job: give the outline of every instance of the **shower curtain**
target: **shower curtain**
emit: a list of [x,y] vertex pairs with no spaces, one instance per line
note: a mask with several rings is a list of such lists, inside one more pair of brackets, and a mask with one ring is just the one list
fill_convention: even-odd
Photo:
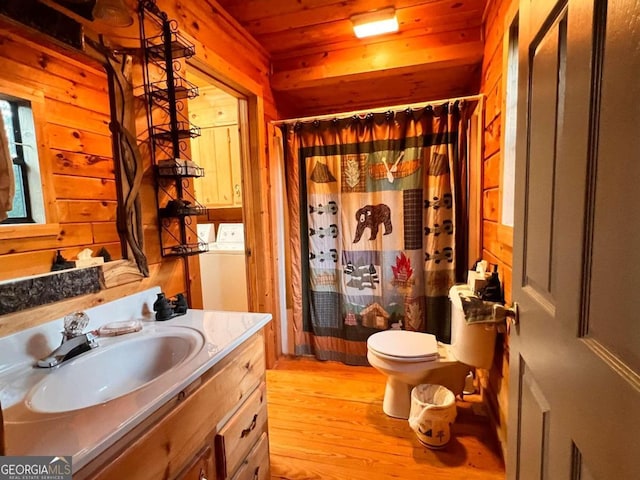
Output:
[[296,355],[311,354],[322,360],[335,360],[354,365],[366,365],[366,339],[375,332],[388,329],[401,329],[434,333],[442,342],[450,339],[448,290],[467,271],[466,127],[471,106],[468,102],[456,102],[422,108],[323,121],[316,121],[283,126],[291,250],[291,273]]

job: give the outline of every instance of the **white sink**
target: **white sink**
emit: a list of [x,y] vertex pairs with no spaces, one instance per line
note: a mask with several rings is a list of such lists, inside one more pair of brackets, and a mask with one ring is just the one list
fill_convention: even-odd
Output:
[[119,339],[112,344],[100,347],[63,364],[49,372],[46,377],[33,387],[27,396],[26,403],[31,410],[43,413],[55,413],[76,410],[104,403],[139,389],[152,382],[200,352],[205,340],[198,331],[183,327],[163,327],[150,334],[143,332]]

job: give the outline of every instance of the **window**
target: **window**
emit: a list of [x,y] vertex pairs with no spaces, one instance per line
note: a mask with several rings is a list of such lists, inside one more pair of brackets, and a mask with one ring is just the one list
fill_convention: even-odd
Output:
[[504,151],[503,155],[501,224],[510,226],[514,225],[514,201],[516,140],[517,107],[518,99],[518,16],[516,15],[509,29],[506,76],[506,93],[504,127]]
[[13,201],[13,208],[8,214],[8,218],[1,223],[9,224],[28,223],[44,223],[45,221],[36,136],[32,109],[30,101],[7,95],[0,94],[0,109],[9,145],[9,151],[12,158],[15,186],[15,193]]

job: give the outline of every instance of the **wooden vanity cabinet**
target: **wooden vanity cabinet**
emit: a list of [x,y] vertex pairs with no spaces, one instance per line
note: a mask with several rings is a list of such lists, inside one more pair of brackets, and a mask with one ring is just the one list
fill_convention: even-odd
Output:
[[[269,473],[265,388],[265,362],[263,333],[259,332],[251,337],[210,370],[162,407],[157,412],[105,452],[74,475],[74,479],[126,480],[203,480],[240,478],[237,473],[249,464],[258,469],[255,478],[263,478],[264,472]],[[262,448],[259,459],[256,453],[258,447]],[[267,461],[263,460],[265,447]]]
[[196,456],[191,465],[186,468],[185,471],[178,475],[177,480],[211,480],[215,478],[215,465],[211,446],[207,446]]

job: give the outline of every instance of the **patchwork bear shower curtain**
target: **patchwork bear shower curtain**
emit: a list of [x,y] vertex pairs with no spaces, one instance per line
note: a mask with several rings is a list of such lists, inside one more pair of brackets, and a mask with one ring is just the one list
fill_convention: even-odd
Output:
[[291,286],[296,355],[311,354],[322,360],[335,360],[357,365],[366,365],[366,339],[375,332],[388,329],[401,329],[433,333],[441,340],[448,341],[450,336],[448,290],[467,268],[466,157],[466,132],[468,103],[457,102],[424,108],[284,126],[291,265]]

